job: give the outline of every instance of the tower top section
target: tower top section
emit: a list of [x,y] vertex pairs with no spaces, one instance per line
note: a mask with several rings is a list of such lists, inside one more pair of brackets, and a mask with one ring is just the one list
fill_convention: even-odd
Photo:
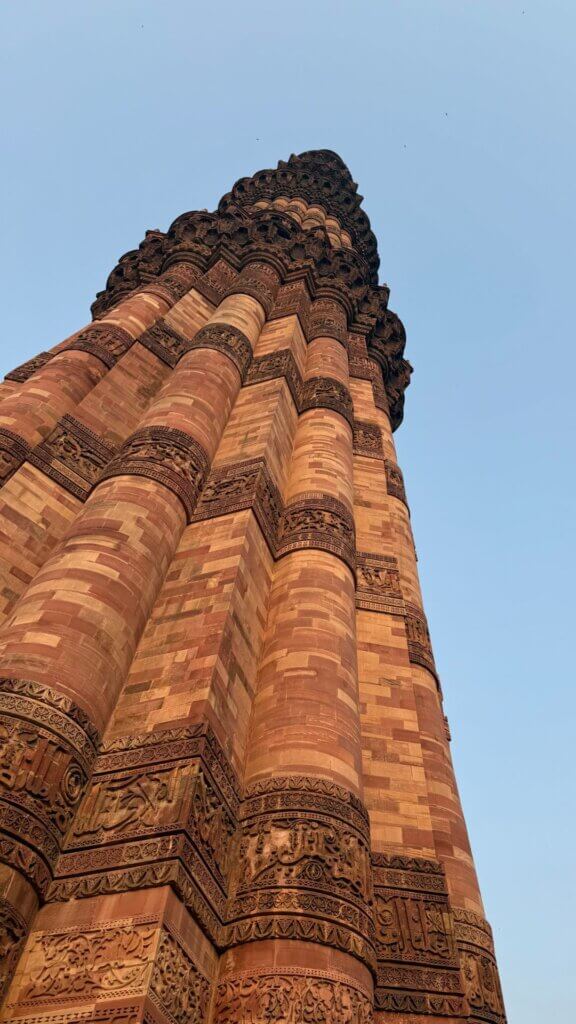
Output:
[[275,169],[266,169],[237,181],[230,192],[222,197],[215,212],[195,211],[179,215],[167,231],[149,230],[138,248],[123,255],[91,308],[95,319],[101,317],[129,293],[146,286],[177,264],[190,263],[203,275],[221,259],[238,271],[254,260],[270,263],[286,283],[304,279],[311,298],[335,301],[345,311],[349,335],[364,337],[369,356],[380,365],[394,429],[400,424],[403,415],[404,395],[413,368],[403,357],[406,339],[402,321],[388,308],[389,288],[378,283],[379,259],[376,240],[361,204],[363,199],[344,161],[332,150],[311,150],[279,162]]

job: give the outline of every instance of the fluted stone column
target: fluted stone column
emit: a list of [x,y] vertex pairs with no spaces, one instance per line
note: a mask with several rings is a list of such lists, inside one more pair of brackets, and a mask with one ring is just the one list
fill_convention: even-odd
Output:
[[[271,1001],[284,998],[289,1006],[301,999],[319,1021],[339,1020],[343,1005],[350,1007],[354,1020],[368,1021],[372,997],[370,920],[366,902],[370,900],[369,844],[366,815],[362,804],[361,761],[355,639],[352,441],[346,348],[329,333],[325,326],[310,342],[303,388],[303,407],[294,444],[277,564],[270,597],[267,630],[254,705],[237,852],[231,878],[228,941],[233,948],[222,957],[213,1013],[214,1024],[260,1020]],[[335,302],[331,312],[338,323],[344,316]]]
[[210,464],[265,317],[261,303],[242,293],[224,299],[207,325],[191,339],[171,377],[88,500],[58,550],[45,564],[16,606],[0,635],[0,672],[4,681],[0,690],[7,730],[0,765],[10,763],[15,748],[27,770],[4,775],[0,804],[0,828],[27,842],[24,858],[21,839],[11,839],[15,850],[6,854],[6,861],[41,893],[45,892],[58,852],[88,780],[98,740],[110,716],[140,636]]

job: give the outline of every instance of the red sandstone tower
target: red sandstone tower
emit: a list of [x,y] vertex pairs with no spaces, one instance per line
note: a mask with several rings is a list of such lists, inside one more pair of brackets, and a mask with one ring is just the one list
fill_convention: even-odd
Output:
[[239,181],[214,213],[187,213],[122,258],[93,306],[94,322],[8,375],[0,393],[0,930],[5,1020],[43,1024],[94,1022],[177,1024],[431,1024],[505,1021],[490,930],[485,918],[449,753],[449,737],[418,581],[409,512],[393,443],[410,374],[402,323],[387,307],[388,289],[379,285],[376,242],[350,174],[338,155],[319,150]]

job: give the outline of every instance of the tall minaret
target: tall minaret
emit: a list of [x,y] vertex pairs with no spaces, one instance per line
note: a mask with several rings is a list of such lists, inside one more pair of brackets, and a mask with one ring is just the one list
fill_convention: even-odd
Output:
[[450,755],[448,728],[421,597],[408,504],[393,441],[412,367],[403,359],[405,333],[378,278],[377,244],[349,171],[336,153],[313,150],[238,182],[213,213],[189,212],[121,258],[93,306],[93,321],[75,335],[8,374],[0,392],[0,932],[3,1020],[42,1024],[371,1024],[442,1024],[505,1021],[491,935],[484,913]]

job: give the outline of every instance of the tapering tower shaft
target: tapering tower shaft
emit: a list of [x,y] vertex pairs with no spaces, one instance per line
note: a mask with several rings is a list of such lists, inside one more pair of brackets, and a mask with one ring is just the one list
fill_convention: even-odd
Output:
[[349,171],[335,153],[309,152],[237,183],[215,212],[183,214],[166,233],[149,232],[138,250],[123,256],[94,304],[92,324],[8,375],[0,394],[0,885],[3,1020],[43,1024],[80,1020],[167,1024],[433,1024],[468,1021],[504,1024],[504,1013],[494,956],[453,771],[441,691],[422,603],[407,500],[393,442],[411,369],[404,357],[405,333],[378,281],[377,246]]

